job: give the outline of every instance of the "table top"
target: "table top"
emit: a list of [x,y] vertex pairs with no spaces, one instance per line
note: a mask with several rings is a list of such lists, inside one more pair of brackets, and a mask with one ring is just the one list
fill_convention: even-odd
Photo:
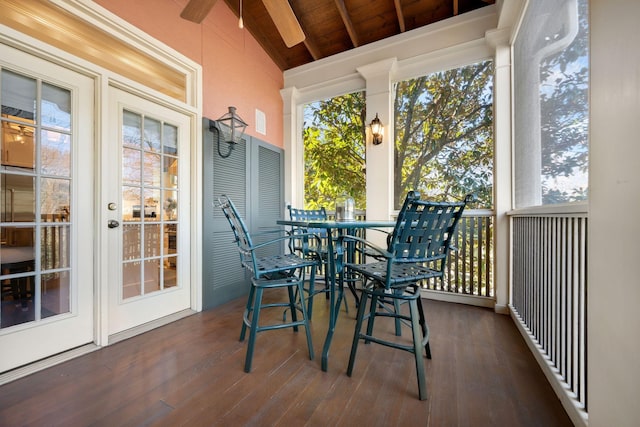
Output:
[[397,221],[383,220],[351,220],[347,221],[325,220],[285,220],[277,220],[277,224],[282,225],[311,228],[340,229],[372,228],[381,228],[388,227],[393,228]]
[[34,260],[35,256],[34,247],[29,246],[15,247],[10,247],[4,246],[0,248],[0,262],[2,265],[22,262]]

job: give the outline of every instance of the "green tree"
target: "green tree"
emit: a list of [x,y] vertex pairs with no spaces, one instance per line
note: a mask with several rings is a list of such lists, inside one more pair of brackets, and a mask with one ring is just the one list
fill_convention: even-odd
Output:
[[357,92],[306,105],[305,111],[304,139],[305,191],[305,208],[317,208],[323,206],[329,210],[333,210],[335,199],[345,192],[355,199],[356,209],[366,209],[365,146],[365,99],[364,92]]
[[395,207],[399,208],[407,192],[415,189],[431,199],[448,200],[459,199],[470,193],[475,194],[477,200],[472,207],[492,207],[493,131],[493,110],[492,87],[493,62],[487,61],[400,82],[396,86],[394,109],[395,113],[394,201]]

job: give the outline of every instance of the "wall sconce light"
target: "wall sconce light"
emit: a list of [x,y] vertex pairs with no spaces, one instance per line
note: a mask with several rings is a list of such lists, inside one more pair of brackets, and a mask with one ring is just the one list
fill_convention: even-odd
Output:
[[378,116],[377,112],[375,118],[371,121],[370,126],[371,133],[372,137],[372,141],[374,145],[380,145],[383,141],[383,126]]
[[[218,148],[218,154],[223,158],[229,157],[235,145],[241,141],[245,131],[247,124],[244,120],[237,115],[235,107],[229,106],[229,112],[225,114],[216,121],[210,120],[210,130],[217,129],[219,133],[217,144]],[[226,154],[222,154],[220,147],[220,141],[221,139],[229,145],[229,148]]]

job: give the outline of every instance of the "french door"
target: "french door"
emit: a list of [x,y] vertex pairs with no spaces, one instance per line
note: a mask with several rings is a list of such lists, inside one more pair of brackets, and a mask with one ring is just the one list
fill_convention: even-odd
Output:
[[90,78],[0,43],[1,160],[0,165],[0,373],[94,341],[94,144],[94,81]]
[[109,291],[108,334],[112,335],[191,307],[189,215],[190,197],[190,157],[189,140],[191,125],[191,116],[146,100],[112,86],[109,90],[110,120],[110,146],[106,154],[103,180],[105,194],[109,195],[106,202],[107,220],[103,226],[108,244],[108,285]]

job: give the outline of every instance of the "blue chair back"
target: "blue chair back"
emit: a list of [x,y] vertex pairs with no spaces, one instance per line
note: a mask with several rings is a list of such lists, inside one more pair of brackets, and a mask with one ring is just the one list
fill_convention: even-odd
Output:
[[444,271],[444,261],[447,256],[456,227],[463,213],[466,202],[436,202],[420,200],[420,193],[412,190],[407,196],[397,218],[397,222],[389,241],[388,251],[393,254],[393,263],[408,263],[440,261],[441,265],[436,270]]

